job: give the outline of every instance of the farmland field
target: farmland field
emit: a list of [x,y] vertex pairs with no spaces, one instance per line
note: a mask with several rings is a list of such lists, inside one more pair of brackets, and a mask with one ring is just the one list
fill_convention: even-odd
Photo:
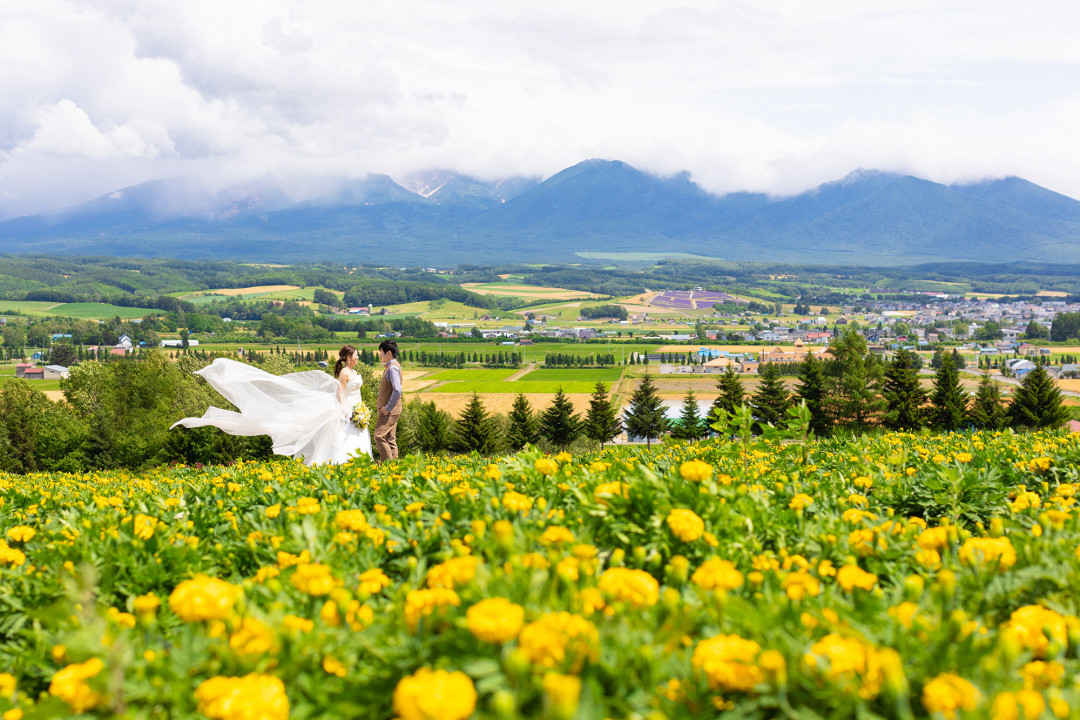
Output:
[[497,458],[411,457],[382,466],[363,461],[313,469],[291,461],[193,469],[0,476],[5,537],[0,553],[3,576],[0,710],[10,717],[309,718],[702,718],[722,713],[746,720],[779,718],[1066,718],[1080,703],[1075,677],[1080,670],[1080,525],[1074,496],[1080,489],[1078,436],[1055,433],[885,434],[853,440],[707,442],[548,457],[533,451]]
[[560,388],[566,393],[591,393],[595,387],[596,381],[553,380],[533,381],[527,379],[514,381],[487,381],[469,380],[453,381],[428,389],[427,392],[440,393],[523,393],[527,394],[544,393],[556,393]]
[[582,368],[572,369],[536,369],[523,376],[519,381],[586,381],[595,383],[596,380],[613,381],[619,380],[623,372],[621,368],[596,368],[592,369]]
[[478,369],[461,369],[441,370],[430,375],[426,378],[441,381],[495,381],[504,380],[519,371],[512,369]]
[[154,309],[118,306],[104,303],[60,303],[33,301],[0,301],[0,311],[13,310],[28,315],[38,317],[66,317],[82,319],[110,319],[118,316],[122,319],[128,320],[141,318],[148,314],[156,314],[162,312]]

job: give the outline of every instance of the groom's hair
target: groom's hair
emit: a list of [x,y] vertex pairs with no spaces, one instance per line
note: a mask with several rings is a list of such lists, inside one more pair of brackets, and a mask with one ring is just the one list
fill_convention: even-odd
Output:
[[386,339],[381,342],[378,349],[383,352],[390,352],[395,360],[399,355],[398,347],[395,341],[390,339]]

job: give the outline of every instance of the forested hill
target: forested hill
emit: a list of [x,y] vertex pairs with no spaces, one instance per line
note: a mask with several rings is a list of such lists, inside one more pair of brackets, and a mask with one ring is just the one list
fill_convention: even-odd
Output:
[[441,178],[439,188],[413,192],[382,175],[341,184],[317,198],[295,203],[280,185],[262,184],[202,195],[181,181],[158,181],[118,191],[60,213],[19,218],[0,223],[0,241],[6,251],[177,257],[188,259],[239,258],[270,261],[328,260],[442,265],[476,262],[573,262],[579,253],[683,253],[742,261],[893,265],[950,261],[1009,262],[1080,262],[1080,202],[1015,177],[963,186],[948,186],[905,175],[863,170],[788,199],[744,192],[719,196],[706,193],[685,174],[660,179],[618,161],[592,160],[573,166],[540,183],[519,178],[490,184],[459,176]]

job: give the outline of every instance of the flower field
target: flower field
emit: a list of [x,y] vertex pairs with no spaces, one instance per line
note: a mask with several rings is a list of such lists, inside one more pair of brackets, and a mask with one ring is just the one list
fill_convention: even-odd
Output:
[[735,718],[1065,718],[1079,713],[1080,523],[1074,497],[1080,487],[1080,437],[1063,433],[1003,434],[893,435],[805,442],[784,438],[616,449],[574,458],[526,452],[490,463],[476,458],[406,459],[394,464],[307,468],[294,462],[76,475],[1,475],[0,710],[5,720],[67,716],[145,718],[513,718],[699,718],[719,714]]

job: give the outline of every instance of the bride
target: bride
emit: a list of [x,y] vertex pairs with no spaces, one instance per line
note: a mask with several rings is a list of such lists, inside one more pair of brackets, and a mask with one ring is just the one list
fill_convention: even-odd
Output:
[[240,410],[234,412],[211,406],[201,418],[185,418],[172,425],[188,427],[214,426],[232,435],[267,435],[272,438],[274,453],[301,459],[308,465],[325,463],[342,464],[362,455],[371,456],[371,442],[368,428],[359,429],[351,420],[353,409],[361,400],[362,377],[354,369],[359,360],[358,351],[351,345],[345,345],[339,352],[332,378],[320,369],[276,376],[255,367],[225,358],[215,359],[209,366],[197,371],[217,391]]

